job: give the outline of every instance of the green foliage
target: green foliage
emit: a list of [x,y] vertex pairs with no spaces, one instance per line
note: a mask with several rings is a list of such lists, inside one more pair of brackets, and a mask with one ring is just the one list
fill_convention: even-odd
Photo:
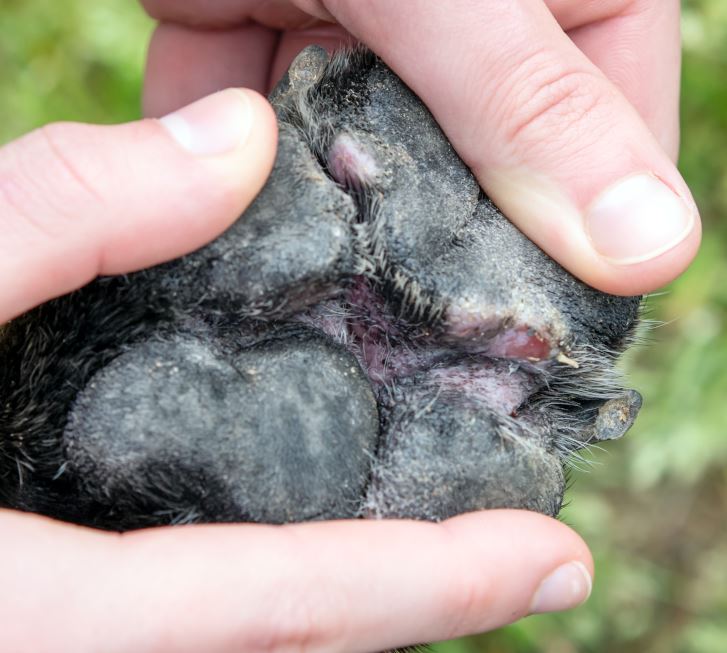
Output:
[[646,317],[658,323],[645,334],[646,343],[625,363],[631,384],[642,392],[646,402],[636,426],[623,441],[609,444],[604,452],[593,452],[595,466],[589,474],[576,473],[564,517],[593,546],[598,578],[588,604],[568,614],[532,617],[498,632],[466,640],[466,644],[441,644],[435,650],[439,653],[479,652],[518,653],[624,652],[629,653],[720,653],[727,650],[727,458],[727,3],[722,0],[694,0],[683,3],[684,51],[682,113],[682,151],[679,165],[694,194],[704,221],[705,233],[701,251],[689,271],[662,293],[649,297]]
[[139,116],[141,82],[145,52],[152,25],[135,3],[129,0],[103,0],[99,2],[76,0],[2,0],[0,15],[3,37],[0,41],[0,68],[3,72],[0,84],[2,103],[0,107],[0,142],[4,142],[49,121],[68,120],[104,123],[130,120]]
[[[592,544],[599,576],[589,603],[569,614],[532,617],[499,632],[436,646],[438,653],[483,653],[660,652],[709,653],[727,650],[727,413],[727,117],[727,4],[725,0],[690,0],[684,3],[683,149],[680,165],[700,205],[706,228],[703,248],[692,268],[665,292],[648,301],[648,317],[662,324],[645,334],[648,341],[626,364],[632,384],[645,395],[645,408],[630,436],[593,454],[593,470],[576,474],[564,518]],[[113,123],[138,117],[145,48],[152,26],[132,0],[2,0],[0,143],[55,119]]]

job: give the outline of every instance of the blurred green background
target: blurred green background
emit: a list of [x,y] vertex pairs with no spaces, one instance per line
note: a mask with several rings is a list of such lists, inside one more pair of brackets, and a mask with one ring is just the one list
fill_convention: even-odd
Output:
[[[509,652],[513,653],[594,651],[715,653],[727,651],[727,0],[691,0],[684,2],[683,147],[680,166],[696,196],[705,225],[704,244],[696,262],[687,273],[664,292],[648,299],[649,317],[663,324],[648,334],[649,344],[632,354],[626,364],[631,383],[643,393],[646,403],[639,421],[627,438],[593,454],[592,471],[575,474],[564,518],[593,546],[598,580],[588,604],[568,614],[532,617],[498,632],[434,647],[440,653]],[[3,0],[0,9],[0,143],[48,121],[118,122],[138,117],[145,48],[152,26],[132,0]]]

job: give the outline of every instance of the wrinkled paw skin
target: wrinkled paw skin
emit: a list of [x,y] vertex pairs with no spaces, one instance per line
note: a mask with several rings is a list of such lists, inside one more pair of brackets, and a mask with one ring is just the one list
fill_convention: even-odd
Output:
[[322,49],[306,49],[271,96],[279,117],[280,145],[273,175],[253,205],[221,238],[188,257],[128,276],[101,279],[70,295],[50,302],[2,327],[0,338],[0,505],[117,531],[167,523],[246,521],[277,523],[331,518],[394,517],[440,520],[462,512],[486,508],[524,508],[556,516],[562,503],[568,458],[591,443],[621,437],[633,423],[642,402],[639,394],[623,388],[614,362],[633,339],[641,299],[609,296],[581,284],[518,232],[487,198],[419,100],[373,55],[362,50],[328,57]]

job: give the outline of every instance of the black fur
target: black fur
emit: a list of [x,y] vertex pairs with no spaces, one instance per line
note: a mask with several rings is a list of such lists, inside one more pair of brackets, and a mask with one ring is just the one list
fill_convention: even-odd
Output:
[[322,50],[308,49],[298,58],[271,98],[279,115],[280,147],[270,182],[244,216],[219,239],[188,257],[125,277],[101,279],[72,294],[46,304],[4,326],[0,338],[0,504],[112,530],[193,521],[287,521],[364,516],[439,519],[480,507],[521,507],[556,515],[563,499],[565,461],[590,442],[622,436],[636,418],[641,397],[623,389],[613,363],[633,337],[641,299],[607,296],[580,283],[523,237],[488,200],[419,100],[371,53],[360,50],[328,58]]

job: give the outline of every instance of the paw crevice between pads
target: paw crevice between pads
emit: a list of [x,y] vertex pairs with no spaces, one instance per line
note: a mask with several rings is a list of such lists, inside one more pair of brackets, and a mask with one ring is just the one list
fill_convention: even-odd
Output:
[[640,299],[610,296],[583,285],[524,237],[484,194],[422,103],[374,54],[361,50],[329,55],[316,48],[304,50],[271,97],[279,119],[280,145],[272,176],[249,210],[220,238],[187,257],[125,277],[103,279],[11,322],[0,335],[0,503],[111,529],[194,521],[286,521],[359,516],[439,519],[478,508],[521,507],[555,515],[561,506],[567,458],[590,443],[619,437],[631,426],[642,403],[638,393],[625,390],[615,364],[636,329]]

